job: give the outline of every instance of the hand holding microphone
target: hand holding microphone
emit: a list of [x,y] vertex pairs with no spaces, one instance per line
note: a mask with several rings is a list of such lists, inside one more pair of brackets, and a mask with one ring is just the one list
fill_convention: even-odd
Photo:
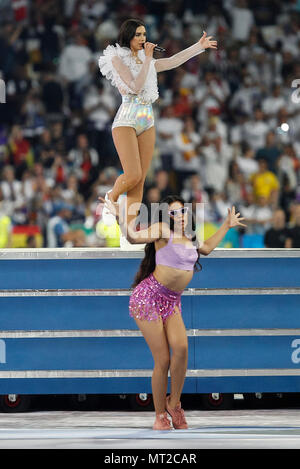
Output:
[[165,49],[161,47],[156,44],[151,43],[149,42],[145,42],[143,45],[143,47],[145,51],[145,55],[151,57],[153,57],[153,53],[154,51],[163,52],[165,51]]

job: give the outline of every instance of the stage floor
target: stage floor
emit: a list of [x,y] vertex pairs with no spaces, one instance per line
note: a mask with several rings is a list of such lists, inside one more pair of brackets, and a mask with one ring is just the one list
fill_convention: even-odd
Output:
[[300,448],[300,409],[270,409],[264,410],[197,411],[186,411],[186,416],[189,426],[188,430],[152,431],[154,416],[153,412],[130,412],[118,411],[112,412],[100,411],[49,411],[8,414],[0,413],[0,449],[18,448],[69,449],[85,448],[96,449],[108,449],[108,456],[115,449],[161,448],[172,449],[231,449],[289,449]]

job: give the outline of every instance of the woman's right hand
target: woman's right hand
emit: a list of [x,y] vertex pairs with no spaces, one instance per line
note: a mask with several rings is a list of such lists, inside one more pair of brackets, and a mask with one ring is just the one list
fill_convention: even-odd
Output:
[[144,49],[146,57],[151,57],[152,59],[153,55],[154,49],[157,45],[150,42],[145,42],[144,47]]

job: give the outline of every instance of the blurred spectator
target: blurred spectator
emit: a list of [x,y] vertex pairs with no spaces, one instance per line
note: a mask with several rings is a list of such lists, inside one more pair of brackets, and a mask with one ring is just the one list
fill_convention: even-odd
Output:
[[9,22],[9,21],[1,26],[0,43],[0,47],[2,52],[0,58],[0,68],[3,72],[5,76],[9,76],[13,74],[15,70],[17,60],[18,52],[17,43],[18,45],[18,40],[23,30],[23,26],[21,23],[16,25],[13,21]]
[[80,230],[71,230],[69,222],[72,216],[72,212],[74,207],[63,202],[57,206],[55,215],[49,219],[47,226],[47,243],[50,248],[67,246],[72,247],[81,247],[85,246],[85,235],[84,231]]
[[99,21],[99,17],[103,17],[103,16],[107,10],[107,6],[105,0],[85,0],[82,2],[80,2],[79,10],[82,20],[82,24],[88,28],[88,29],[93,30],[97,25]]
[[258,105],[260,97],[260,93],[258,88],[255,83],[252,77],[248,73],[242,77],[242,81],[238,89],[234,93],[231,98],[229,102],[229,108],[236,113],[245,115],[250,117],[252,114],[255,106]]
[[244,200],[245,200],[247,191],[248,190],[247,183],[246,179],[239,167],[237,161],[231,161],[229,167],[229,176],[226,182],[225,186],[226,192],[230,205],[235,205]]
[[89,150],[83,150],[82,157],[82,162],[80,166],[80,172],[78,178],[79,179],[80,191],[83,195],[86,200],[90,195],[90,190],[91,186],[97,178],[98,174],[98,165],[93,161],[92,156]]
[[272,222],[272,227],[268,229],[265,233],[264,237],[264,241],[265,247],[270,248],[283,248],[288,247],[287,240],[289,236],[289,231],[286,226],[286,220],[284,211],[281,209],[274,210]]
[[160,192],[161,197],[162,199],[169,195],[171,195],[173,192],[169,184],[169,173],[166,171],[162,169],[158,169],[155,173],[154,181],[156,186]]
[[288,242],[286,247],[291,248],[300,248],[300,203],[299,203],[295,206],[294,211],[294,220],[293,224],[294,225],[289,228],[288,238]]
[[252,184],[254,195],[254,197],[258,199],[259,197],[264,196],[269,202],[272,192],[277,194],[280,188],[279,182],[275,174],[269,171],[268,167],[267,162],[263,157],[258,160],[259,167],[258,171],[251,176],[250,181]]
[[251,177],[254,173],[258,172],[259,168],[258,162],[255,159],[255,151],[247,144],[243,142],[240,146],[240,153],[236,158],[236,162],[240,170],[243,174],[245,178],[246,181],[249,181]]
[[253,13],[248,7],[247,0],[236,0],[232,7],[229,3],[228,13],[231,15],[232,25],[232,36],[234,40],[246,42],[248,40],[251,29],[255,24],[255,18]]
[[113,118],[116,106],[116,102],[113,96],[106,92],[102,81],[98,81],[95,85],[91,86],[84,98],[83,106],[87,122],[91,144],[94,148],[101,149],[101,159],[99,163],[101,167],[108,166],[114,163],[113,157],[114,155],[113,143],[109,126]]
[[69,151],[68,156],[68,166],[71,171],[81,177],[81,166],[83,165],[85,158],[85,152],[89,152],[91,163],[93,167],[97,167],[99,164],[99,156],[98,151],[90,146],[86,133],[80,133],[77,137],[76,142],[76,146]]
[[213,113],[215,115],[220,115],[226,100],[229,96],[230,90],[227,82],[221,77],[216,75],[216,73],[212,70],[207,70],[204,75],[204,80],[195,88],[194,105],[196,116],[198,121],[203,125],[207,120],[209,113]]
[[91,195],[90,199],[97,199],[99,195],[101,196],[104,194],[113,187],[115,181],[119,175],[119,174],[116,168],[112,167],[106,167],[106,168],[102,170],[99,174],[97,179],[96,180],[92,185],[91,191]]
[[190,117],[186,117],[184,120],[184,125],[182,131],[176,136],[174,141],[175,147],[173,165],[177,178],[178,192],[181,192],[185,179],[192,174],[197,173],[200,169],[200,160],[198,150],[198,146],[201,140],[198,132],[196,132],[194,120]]
[[270,126],[264,121],[264,117],[263,112],[258,107],[254,112],[253,118],[246,122],[243,127],[244,135],[244,139],[249,145],[249,146],[255,150],[257,150],[265,146],[266,140],[266,136],[269,130],[270,130]]
[[44,116],[45,112],[45,108],[43,103],[40,98],[39,94],[35,90],[30,90],[27,95],[24,101],[20,111],[20,118],[22,123],[23,131],[24,136],[29,139],[37,136],[41,134],[46,125]]
[[65,100],[64,91],[63,87],[59,79],[56,75],[55,71],[56,71],[55,67],[49,65],[47,70],[41,77],[42,81],[41,86],[42,84],[41,96],[45,107],[45,111],[47,115],[50,120],[55,120],[62,117],[63,112],[63,108]]
[[120,241],[121,231],[119,226],[117,222],[110,226],[105,225],[102,220],[101,218],[97,223],[96,226],[96,233],[98,237],[102,242],[101,245],[105,247],[115,248],[120,246]]
[[212,131],[203,136],[199,151],[202,158],[201,159],[204,164],[201,168],[201,174],[203,174],[205,187],[209,187],[217,192],[221,192],[224,188],[228,176],[229,164],[231,153],[231,148],[224,143],[222,137],[216,132]]
[[247,224],[247,228],[245,228],[247,234],[256,234],[263,235],[271,226],[271,222],[273,217],[273,213],[271,208],[267,196],[261,195],[256,198],[257,202],[247,207],[240,207],[239,210],[243,217],[245,217],[244,223]]
[[286,220],[288,221],[290,220],[291,212],[291,207],[293,203],[293,202],[296,198],[296,190],[291,188],[290,185],[288,177],[284,175],[282,180],[281,193],[280,191],[279,201],[279,205],[284,211],[286,215]]
[[173,167],[173,155],[175,148],[175,136],[182,130],[183,124],[182,120],[178,118],[173,115],[171,106],[165,106],[167,107],[162,107],[161,111],[160,116],[157,121],[157,141],[160,154],[161,165],[163,170],[170,171]]
[[34,157],[33,150],[28,140],[24,138],[22,129],[19,125],[14,125],[10,133],[8,140],[8,157],[7,162],[13,165],[15,169],[17,179],[21,178],[22,174],[24,170],[33,166],[34,161]]
[[0,186],[2,192],[2,196],[5,203],[7,212],[11,218],[13,223],[18,224],[26,224],[27,220],[28,207],[25,200],[21,181],[17,180],[15,177],[15,172],[14,167],[8,165],[4,167],[2,173],[2,180]]
[[214,221],[217,222],[222,222],[226,217],[228,213],[228,209],[232,204],[224,190],[221,192],[215,192],[213,193],[211,198],[212,202],[212,208],[214,211]]
[[[115,44],[120,24],[129,16],[140,18],[146,22],[148,39],[166,48],[167,57],[198,41],[203,28],[218,40],[218,50],[205,52],[175,69],[158,75],[160,97],[154,105],[157,135],[153,170],[159,170],[153,178],[149,173],[149,180],[155,187],[145,186],[144,198],[150,203],[169,191],[182,195],[197,208],[196,203],[204,201],[205,222],[217,223],[228,203],[251,213],[259,209],[261,213],[283,209],[289,226],[295,223],[295,208],[300,199],[300,123],[299,92],[290,84],[300,75],[299,54],[299,11],[292,2],[230,0],[214,3],[176,0],[172,2],[160,0],[143,2],[119,0],[115,3],[102,0],[44,0],[27,0],[25,8],[18,2],[1,1],[0,6],[0,48],[0,77],[6,83],[6,104],[0,105],[0,188],[3,182],[3,206],[13,225],[25,223],[38,224],[47,247],[47,225],[61,203],[66,202],[77,207],[68,223],[77,221],[87,229],[86,245],[105,245],[105,239],[96,238],[94,211],[100,195],[104,195],[112,186],[122,169],[113,144],[110,126],[119,105],[119,93],[98,72],[98,58],[108,44]],[[12,185],[1,173],[6,166],[12,166],[14,173]],[[267,229],[267,224],[253,223],[250,230],[261,233]],[[256,199],[260,194],[269,199],[265,205]],[[197,222],[203,223],[203,216],[198,209]],[[262,157],[268,162],[265,168],[259,161]]]
[[276,115],[281,108],[284,108],[285,104],[286,104],[285,99],[283,95],[281,87],[279,84],[275,83],[272,90],[272,95],[268,96],[263,100],[262,105],[262,110],[267,117],[270,118]]
[[285,145],[281,155],[278,159],[277,166],[277,172],[280,185],[282,185],[283,178],[286,177],[289,183],[289,187],[293,190],[295,190],[297,186],[298,180],[298,175],[300,175],[300,161],[297,159],[295,151],[292,145]]
[[192,114],[192,103],[189,96],[189,93],[182,89],[178,89],[180,90],[175,90],[173,94],[171,107],[171,111],[175,118],[184,118],[184,116],[191,116]]
[[256,159],[263,158],[267,161],[268,167],[270,171],[276,174],[278,171],[278,167],[277,165],[278,159],[282,152],[281,149],[276,140],[276,135],[274,131],[269,131],[266,135],[266,140],[265,145],[261,148],[257,150],[256,155]]
[[[147,188],[143,202],[145,204],[145,208],[147,212],[145,215],[145,211],[142,211],[138,220],[141,225],[142,226],[146,226],[149,222],[149,224],[153,221],[153,217],[155,212],[154,207],[152,204],[159,204],[162,198],[158,187],[154,184]],[[144,217],[147,216],[147,219]]]
[[12,247],[12,226],[13,228],[11,217],[10,219],[9,213],[3,197],[2,189],[0,187],[0,247],[1,249],[8,248]]
[[68,88],[68,96],[71,109],[76,109],[80,108],[82,101],[81,87],[82,83],[89,71],[89,64],[92,60],[92,53],[88,46],[85,37],[79,32],[75,33],[75,34],[73,43],[66,45],[63,49],[59,58],[59,73],[66,81]]
[[199,174],[194,174],[186,179],[185,182],[184,187],[181,193],[182,198],[187,202],[202,203],[209,203],[209,197],[206,191],[203,187],[203,183],[201,178]]
[[70,173],[65,182],[64,187],[62,190],[62,196],[65,201],[69,204],[75,206],[76,206],[78,202],[82,199],[82,195],[79,192],[79,187],[77,175],[74,173]]

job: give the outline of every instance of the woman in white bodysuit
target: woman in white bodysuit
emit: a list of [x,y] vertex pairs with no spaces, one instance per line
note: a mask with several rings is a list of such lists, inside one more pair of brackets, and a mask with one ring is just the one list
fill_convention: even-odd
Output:
[[[208,48],[217,49],[217,44],[205,31],[199,41],[186,49],[168,58],[154,59],[153,52],[156,45],[146,41],[146,30],[145,25],[141,20],[129,19],[124,22],[120,29],[118,40],[115,46],[109,45],[104,51],[99,60],[99,66],[101,73],[117,87],[122,96],[122,103],[116,115],[112,125],[112,137],[124,172],[117,179],[112,190],[106,194],[105,199],[115,204],[121,194],[127,193],[127,205],[126,212],[128,224],[136,218],[142,200],[144,183],[153,156],[155,141],[155,131],[152,104],[158,97],[157,78],[157,73],[175,68],[181,65],[191,58],[203,52]],[[103,212],[104,223],[111,224],[115,222],[113,216],[105,205]]]

